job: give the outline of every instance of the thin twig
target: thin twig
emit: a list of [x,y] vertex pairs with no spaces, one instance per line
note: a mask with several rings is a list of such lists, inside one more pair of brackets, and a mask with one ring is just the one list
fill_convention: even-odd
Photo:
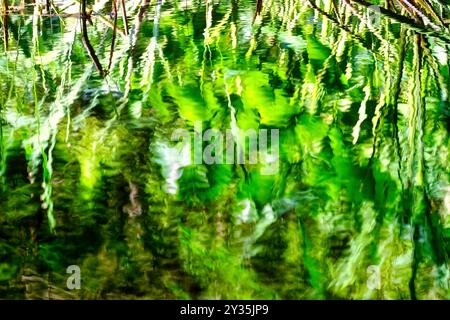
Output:
[[112,0],[114,17],[114,23],[112,36],[112,40],[111,45],[109,62],[108,67],[108,72],[109,72],[111,67],[113,58],[115,43],[116,38],[117,22],[117,7],[116,0]]
[[82,41],[88,53],[101,76],[104,76],[104,71],[102,66],[96,54],[94,49],[91,44],[89,40],[87,29],[87,23],[86,23],[88,18],[86,12],[86,0],[82,0],[81,3],[81,17],[82,37]]
[[121,0],[121,7],[122,17],[124,25],[125,33],[127,35],[129,35],[129,30],[127,18],[127,14],[125,5],[125,1],[123,0]]
[[8,7],[7,0],[3,0],[2,4],[3,18],[3,24],[4,42],[4,46],[6,52],[8,49],[8,36],[9,38],[8,29]]

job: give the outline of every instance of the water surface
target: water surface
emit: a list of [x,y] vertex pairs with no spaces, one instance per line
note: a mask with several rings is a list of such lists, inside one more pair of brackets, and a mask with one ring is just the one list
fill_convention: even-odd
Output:
[[[448,94],[450,88],[448,31],[428,32],[383,16],[375,26],[364,23],[365,9],[359,6],[360,17],[342,3],[339,20],[327,0],[321,9],[330,13],[328,18],[304,1],[292,0],[157,1],[126,0],[126,21],[119,5],[115,22],[111,1],[89,1],[90,19],[81,19],[79,4],[55,0],[60,16],[29,4],[22,10],[11,5],[9,16],[3,18],[0,61],[0,298],[21,299],[251,299],[449,299],[450,201],[449,139],[450,117]],[[205,129],[279,129],[279,171],[272,175],[263,175],[258,164],[187,164],[179,155],[180,145],[170,140],[176,128],[192,131],[199,120]],[[81,290],[68,290],[66,268],[77,264],[81,271]]]

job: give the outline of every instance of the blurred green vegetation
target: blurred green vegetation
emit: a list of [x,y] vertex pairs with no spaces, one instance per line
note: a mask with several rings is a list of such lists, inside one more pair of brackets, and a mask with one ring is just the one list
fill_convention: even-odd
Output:
[[[411,1],[413,10],[396,1],[236,0],[211,1],[187,0],[135,0],[117,1],[115,10],[112,0],[87,1],[86,20],[77,1],[50,1],[50,8],[12,0],[2,12],[0,74],[0,298],[24,299],[449,299],[450,207],[449,6],[437,1]],[[280,169],[276,175],[262,175],[257,165],[186,165],[179,152],[183,145],[170,141],[174,128],[194,131],[194,121],[202,121],[203,129],[280,129]],[[68,265],[81,266],[81,290],[69,291],[66,286]],[[380,288],[368,287],[371,265],[380,269]],[[382,6],[379,19],[368,23],[369,4]]]

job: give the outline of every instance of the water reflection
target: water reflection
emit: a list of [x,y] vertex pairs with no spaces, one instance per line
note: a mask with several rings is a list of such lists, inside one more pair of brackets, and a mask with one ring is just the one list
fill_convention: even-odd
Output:
[[[312,1],[187,1],[105,0],[67,7],[64,1],[53,1],[53,7],[26,5],[22,8],[3,8],[3,48],[0,63],[1,148],[0,167],[0,297],[56,299],[129,298],[297,298],[315,299],[348,298],[449,299],[449,186],[448,29],[436,19],[440,32],[388,6],[383,9],[379,28],[374,30],[364,22],[366,10],[359,0],[333,8],[331,1],[321,6]],[[178,156],[183,146],[170,140],[177,127],[194,133],[198,120],[204,129],[233,130],[236,143],[243,141],[237,129],[280,129],[280,168],[276,174],[262,175],[258,165],[244,164],[193,165]],[[82,281],[80,290],[68,291],[66,267],[80,265]],[[433,20],[429,7],[425,13]]]

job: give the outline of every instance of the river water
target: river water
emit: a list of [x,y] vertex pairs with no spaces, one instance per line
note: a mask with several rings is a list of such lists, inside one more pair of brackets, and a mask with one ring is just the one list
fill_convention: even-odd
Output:
[[[448,258],[450,250],[449,33],[421,30],[383,15],[367,20],[368,11],[363,6],[349,7],[341,3],[339,15],[331,8],[331,1],[316,2],[323,13],[312,7],[310,1],[288,0],[160,1],[126,0],[125,13],[118,0],[116,20],[111,1],[87,1],[88,19],[81,19],[79,3],[55,0],[52,11],[31,5],[21,8],[10,3],[9,16],[3,15],[0,62],[0,298],[25,299],[450,299]],[[227,142],[251,153],[251,133],[267,135],[267,147],[257,140],[256,161],[224,161],[218,148],[210,154],[213,159],[193,161],[199,142],[200,154]],[[172,141],[176,132],[186,134],[193,140]],[[210,140],[201,135],[209,130],[216,137]],[[75,279],[80,276],[79,290]]]

